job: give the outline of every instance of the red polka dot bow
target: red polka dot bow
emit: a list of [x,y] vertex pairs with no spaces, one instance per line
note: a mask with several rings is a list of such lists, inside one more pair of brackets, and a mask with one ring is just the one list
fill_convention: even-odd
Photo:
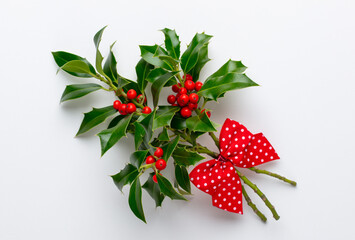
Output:
[[247,130],[244,126],[237,122],[227,118],[222,127],[220,134],[219,142],[220,154],[218,158],[200,164],[194,168],[190,174],[190,180],[197,188],[211,195],[213,206],[220,208],[227,211],[243,214],[242,201],[242,188],[241,181],[234,167],[249,168],[255,166],[274,160],[279,159],[279,157],[267,139],[261,133],[253,134]]

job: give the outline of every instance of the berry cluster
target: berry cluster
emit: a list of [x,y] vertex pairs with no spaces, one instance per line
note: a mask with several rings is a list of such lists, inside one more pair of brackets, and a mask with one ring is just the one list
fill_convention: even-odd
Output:
[[192,111],[197,109],[199,100],[199,96],[198,96],[196,92],[198,92],[201,88],[203,84],[202,83],[202,82],[197,81],[196,83],[194,82],[192,76],[188,74],[187,73],[184,77],[185,81],[184,83],[184,87],[179,83],[172,86],[172,91],[178,94],[174,95],[169,95],[167,99],[168,103],[169,103],[173,106],[180,106],[181,108],[180,112],[183,117],[186,118],[190,117],[192,115]]
[[[159,171],[164,170],[166,167],[166,161],[163,159],[160,158],[163,156],[163,149],[159,147],[158,147],[154,153],[154,156],[151,155],[146,158],[146,164],[154,164],[156,173],[153,177],[153,181],[157,183],[157,175],[156,177],[157,171]],[[159,174],[161,175],[160,172]]]
[[[131,102],[125,103],[121,103],[121,101],[117,100],[113,102],[113,107],[120,112],[121,115],[125,115],[133,113],[137,111],[137,107],[134,103],[134,102],[138,103],[143,102],[144,105],[147,101],[145,97],[143,101],[143,95],[141,94],[137,96],[137,94],[135,90],[133,89],[129,89],[126,94],[127,98],[127,101],[133,101]],[[141,111],[144,114],[148,114],[152,111],[150,107],[146,106],[144,106]]]

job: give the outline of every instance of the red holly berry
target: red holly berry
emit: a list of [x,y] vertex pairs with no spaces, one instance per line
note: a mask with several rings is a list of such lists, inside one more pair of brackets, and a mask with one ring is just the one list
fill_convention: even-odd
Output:
[[163,156],[163,149],[159,147],[158,147],[154,153],[154,157],[155,156],[159,158]]
[[181,84],[179,83],[172,86],[172,91],[176,93],[178,93],[181,86]]
[[196,109],[197,109],[198,105],[197,103],[191,103],[191,101],[188,105],[188,108],[192,111]]
[[182,95],[178,93],[177,95],[176,93],[176,100]]
[[175,103],[173,104],[171,105],[173,106],[177,106],[179,105]]
[[130,89],[129,91],[128,89],[127,96],[128,99],[132,99],[136,98],[137,94],[135,90],[134,89]]
[[[155,183],[158,183],[157,178],[157,176],[155,174],[152,178]],[[159,173],[160,176],[163,176],[161,175],[163,174]]]
[[156,161],[155,165],[158,170],[164,170],[166,167],[166,161],[164,159],[160,159]]
[[119,107],[119,111],[121,115],[126,115],[127,114],[126,110],[127,108],[127,104],[121,104]]
[[195,83],[191,80],[186,80],[184,84],[184,87],[189,91],[193,91],[195,87]]
[[[143,96],[144,95],[140,94],[137,96],[137,101],[140,102],[142,100]],[[146,103],[147,102],[147,98],[145,97],[144,99],[144,103]]]
[[155,162],[155,158],[154,157],[150,155],[150,157],[149,155],[146,159],[146,164],[151,164]]
[[[211,112],[209,111],[206,112],[206,113],[209,118],[211,116]],[[204,109],[201,111],[202,115],[205,111],[205,109]]]
[[179,90],[179,94],[182,95],[183,94],[187,94],[187,89],[185,88],[180,88]]
[[169,95],[167,99],[168,103],[173,104],[175,103],[176,99],[177,98],[173,95]]
[[199,97],[196,93],[191,93],[189,96],[189,101],[192,103],[198,103]]
[[180,96],[179,97],[177,101],[180,106],[184,106],[188,104],[189,100],[189,98],[187,94],[183,94]]
[[119,100],[117,100],[113,102],[113,107],[114,109],[119,110],[119,105],[120,107],[121,103]]
[[158,183],[157,178],[157,176],[155,174],[152,178],[155,183]]
[[136,110],[136,106],[132,103],[128,103],[126,108],[126,112],[129,114],[135,112]]
[[191,80],[192,82],[193,79],[191,75],[189,74],[187,74],[184,76],[185,80]]
[[148,114],[152,112],[151,108],[147,106],[146,106],[142,109],[142,113],[144,114]]
[[198,81],[195,83],[195,90],[198,91],[202,88],[203,84],[202,82]]
[[192,113],[192,111],[187,107],[183,107],[180,112],[183,117],[186,118],[190,117]]

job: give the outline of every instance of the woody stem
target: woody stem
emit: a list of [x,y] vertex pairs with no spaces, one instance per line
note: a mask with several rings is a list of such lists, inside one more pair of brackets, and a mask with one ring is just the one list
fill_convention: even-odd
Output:
[[296,182],[288,179],[287,178],[275,173],[270,172],[266,170],[259,169],[254,167],[250,167],[252,168],[248,168],[248,169],[257,173],[268,175],[270,176],[278,179],[288,183],[294,186],[298,185],[297,184]]
[[244,183],[254,190],[255,193],[264,201],[265,205],[269,208],[273,215],[274,219],[278,220],[280,217],[277,213],[275,208],[270,202],[260,189],[254,184],[246,177],[240,172],[236,169],[235,169],[240,178],[242,179]]
[[214,133],[215,132],[209,132],[209,134],[213,140],[215,144],[217,147],[218,149],[219,147],[219,140]]
[[216,158],[214,159],[218,158],[218,153],[216,153],[212,151],[211,151],[207,148],[199,144],[197,144],[196,148],[195,146],[196,151],[200,153],[204,153],[212,157],[212,158]]
[[263,213],[259,211],[255,204],[252,202],[243,185],[242,186],[242,192],[245,199],[247,203],[253,210],[264,223],[265,221],[266,223],[267,219]]

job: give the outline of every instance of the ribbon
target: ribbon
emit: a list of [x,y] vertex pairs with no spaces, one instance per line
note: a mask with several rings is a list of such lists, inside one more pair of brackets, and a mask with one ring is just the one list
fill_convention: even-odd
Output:
[[269,142],[262,133],[253,134],[243,125],[233,120],[227,118],[223,124],[219,139],[220,154],[217,158],[200,164],[195,167],[190,174],[190,180],[200,190],[211,195],[213,206],[231,212],[243,214],[242,201],[242,188],[241,181],[234,167],[247,168],[254,167],[273,160],[279,159],[279,157]]

